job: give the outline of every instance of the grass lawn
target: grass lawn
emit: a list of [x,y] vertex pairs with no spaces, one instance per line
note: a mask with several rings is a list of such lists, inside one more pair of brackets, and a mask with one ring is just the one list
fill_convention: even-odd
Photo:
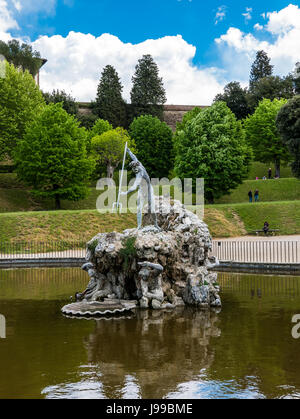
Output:
[[[248,203],[248,193],[250,189],[253,191],[257,188],[260,192],[260,200],[263,202],[300,200],[300,180],[293,178],[284,178],[276,180],[247,180],[229,195],[226,195],[217,200],[215,204]],[[0,174],[0,213],[7,212],[37,211],[50,210],[54,210],[54,200],[46,199],[36,199],[30,193],[21,183],[17,181],[15,174]],[[66,201],[62,201],[62,210],[91,210],[96,209],[96,202],[98,197],[102,191],[97,191],[95,187],[90,189],[90,194],[86,199],[76,202]]]
[[[279,202],[255,203],[251,204],[247,203],[208,206],[207,209],[216,208],[220,211],[225,213],[234,214],[241,221],[245,231],[250,232],[253,230],[261,229],[265,221],[268,221],[271,229],[280,229],[280,235],[287,235],[300,234],[300,201],[277,201]],[[223,238],[225,235],[221,233]]]
[[284,178],[276,180],[252,180],[243,181],[245,182],[237,187],[230,195],[226,195],[215,201],[217,204],[236,203],[244,203],[249,202],[248,193],[251,189],[253,193],[257,188],[260,193],[260,202],[287,201],[300,200],[300,180],[293,178]]
[[[273,163],[269,164],[262,163],[258,162],[253,162],[250,169],[248,177],[249,180],[255,180],[256,178],[257,177],[261,179],[265,176],[268,177],[268,168],[272,168],[273,177],[275,174],[275,168]],[[286,178],[293,177],[293,175],[290,167],[289,166],[283,167],[285,166],[281,165],[281,178]]]
[[[9,213],[0,213],[0,242],[38,241],[43,242],[62,240],[63,241],[87,241],[100,232],[119,231],[136,226],[136,214],[119,215],[115,214],[100,214],[94,210],[74,210],[72,211],[52,211]],[[290,202],[281,202],[250,204],[234,204],[206,206],[205,211],[205,220],[213,237],[233,237],[245,235],[250,231],[261,228],[266,220],[270,223],[271,228],[280,228],[280,234],[300,234],[300,200]]]

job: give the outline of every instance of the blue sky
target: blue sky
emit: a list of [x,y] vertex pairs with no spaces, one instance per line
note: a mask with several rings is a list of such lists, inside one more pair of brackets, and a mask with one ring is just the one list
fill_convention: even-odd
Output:
[[[300,48],[296,46],[300,28],[300,10],[298,2],[277,0],[270,1],[244,0],[205,1],[201,0],[63,0],[0,0],[0,38],[6,40],[14,37],[30,40],[37,49],[49,60],[42,73],[42,87],[46,90],[53,86],[70,90],[78,99],[87,100],[92,97],[103,66],[110,63],[116,66],[124,85],[124,94],[128,99],[130,88],[130,81],[136,60],[144,53],[151,53],[159,64],[170,98],[169,103],[182,102],[189,104],[208,104],[227,81],[235,79],[246,85],[250,69],[256,50],[263,47],[268,52],[278,74],[285,74],[291,70],[296,61],[300,61]],[[195,82],[200,90],[195,95]],[[190,84],[184,79],[190,77]],[[83,70],[80,74],[79,62]],[[89,65],[96,69],[88,69]]]

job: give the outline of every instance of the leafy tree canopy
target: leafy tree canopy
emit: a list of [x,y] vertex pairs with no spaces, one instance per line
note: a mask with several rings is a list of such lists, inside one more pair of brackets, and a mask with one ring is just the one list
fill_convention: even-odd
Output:
[[219,94],[215,97],[214,102],[221,101],[225,102],[231,111],[235,114],[236,118],[240,120],[245,118],[250,114],[250,109],[248,104],[247,93],[247,88],[242,88],[239,82],[234,81],[227,84],[224,88],[224,94]]
[[99,118],[109,121],[113,127],[124,126],[126,125],[126,106],[124,101],[122,97],[122,93],[123,87],[117,72],[113,66],[107,65],[103,70],[100,81],[98,87],[97,94],[94,111]]
[[212,203],[215,199],[229,192],[240,184],[247,176],[252,155],[251,150],[247,145],[245,141],[245,135],[240,121],[237,121],[234,115],[224,102],[217,102],[209,108],[203,110],[194,118],[189,121],[184,128],[175,138],[175,172],[181,179],[188,178],[205,178],[205,197],[208,202]]
[[276,123],[279,132],[282,140],[289,150],[291,154],[293,160],[292,167],[293,172],[296,177],[300,179],[300,95],[298,95],[288,101],[284,106],[282,106],[277,116]]
[[10,64],[12,64],[17,68],[21,68],[23,71],[28,70],[34,77],[40,69],[42,63],[41,56],[38,51],[34,51],[31,45],[24,43],[20,44],[18,40],[13,39],[6,43],[0,40],[0,54],[2,54]]
[[269,99],[265,99],[260,102],[253,115],[249,116],[245,121],[244,124],[246,135],[246,139],[248,143],[252,147],[254,154],[256,160],[265,163],[270,163],[272,160],[275,164],[276,175],[280,177],[280,161],[288,162],[290,159],[290,154],[286,146],[282,142],[276,126],[276,118],[278,113],[281,108],[287,101],[286,99],[275,99],[272,101]]
[[32,77],[28,71],[23,72],[16,69],[13,64],[6,63],[6,74],[5,78],[0,78],[0,158],[7,156],[12,158],[12,152],[18,140],[22,139],[25,133],[26,125],[31,124],[43,108],[45,104],[42,94]]
[[68,94],[63,90],[53,90],[52,93],[43,93],[45,100],[47,104],[54,103],[62,103],[63,107],[63,109],[71,115],[77,115],[78,111],[78,106],[75,99],[70,95]]
[[265,98],[270,100],[283,98],[287,99],[292,98],[294,94],[293,79],[291,75],[282,78],[278,76],[270,76],[259,79],[257,82],[253,83],[249,90],[248,101],[253,113],[260,101]]
[[93,160],[87,157],[86,148],[86,130],[79,127],[79,123],[74,117],[70,115],[62,108],[62,104],[49,104],[43,110],[27,128],[24,138],[18,142],[14,155],[17,173],[20,179],[33,188],[33,193],[37,196],[55,198],[56,209],[60,209],[60,200],[63,199],[75,201],[85,198],[88,192],[88,182],[91,174],[94,168],[94,164]]
[[88,130],[91,130],[93,127],[98,118],[95,114],[92,113],[90,114],[77,113],[77,118],[80,123],[80,125]]
[[130,135],[135,141],[138,151],[137,156],[145,167],[150,177],[157,178],[168,177],[170,171],[173,167],[174,156],[173,155],[173,140],[172,131],[165,122],[161,122],[158,118],[150,115],[144,115],[135,119],[130,126],[129,131]]
[[89,133],[89,137],[92,138],[96,136],[101,136],[104,132],[109,131],[113,129],[113,126],[106,120],[101,119],[99,118],[94,124]]
[[183,129],[187,123],[198,115],[203,109],[198,107],[195,107],[195,108],[188,112],[184,114],[183,119],[182,117],[182,122],[177,122],[176,125],[176,132],[178,132]]
[[93,155],[95,159],[100,166],[105,165],[107,170],[107,178],[113,178],[114,172],[115,170],[122,161],[124,155],[125,145],[127,141],[129,147],[135,152],[135,143],[130,137],[128,133],[125,129],[119,127],[117,128],[104,131],[103,133],[92,138],[91,143],[91,147]]

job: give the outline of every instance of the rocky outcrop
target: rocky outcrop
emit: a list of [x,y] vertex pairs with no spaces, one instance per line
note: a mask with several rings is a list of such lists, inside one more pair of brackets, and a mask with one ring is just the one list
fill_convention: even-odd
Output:
[[77,295],[77,300],[92,301],[102,301],[106,298],[122,300],[136,300],[141,308],[168,309],[183,305],[190,305],[204,308],[221,306],[216,273],[210,271],[218,262],[208,257],[212,246],[212,240],[206,224],[177,201],[171,202],[164,198],[157,198],[156,202],[158,223],[160,231],[151,225],[147,225],[147,215],[144,216],[144,228],[140,230],[126,230],[122,233],[105,233],[96,235],[87,245],[86,263],[82,268],[88,272],[91,281],[83,293]]

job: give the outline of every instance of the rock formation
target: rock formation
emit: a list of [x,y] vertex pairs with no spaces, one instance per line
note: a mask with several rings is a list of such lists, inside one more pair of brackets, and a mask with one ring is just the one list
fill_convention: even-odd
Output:
[[206,224],[194,214],[186,209],[179,201],[170,201],[169,199],[156,197],[156,207],[159,231],[153,225],[147,225],[147,213],[144,217],[142,229],[126,230],[122,233],[104,233],[96,235],[87,245],[86,263],[82,268],[88,272],[91,281],[83,293],[77,295],[77,300],[87,302],[119,300],[133,300],[140,308],[169,309],[179,306],[188,305],[204,308],[221,306],[217,276],[211,269],[218,263],[214,258],[209,259],[209,252],[212,246],[212,240]]

